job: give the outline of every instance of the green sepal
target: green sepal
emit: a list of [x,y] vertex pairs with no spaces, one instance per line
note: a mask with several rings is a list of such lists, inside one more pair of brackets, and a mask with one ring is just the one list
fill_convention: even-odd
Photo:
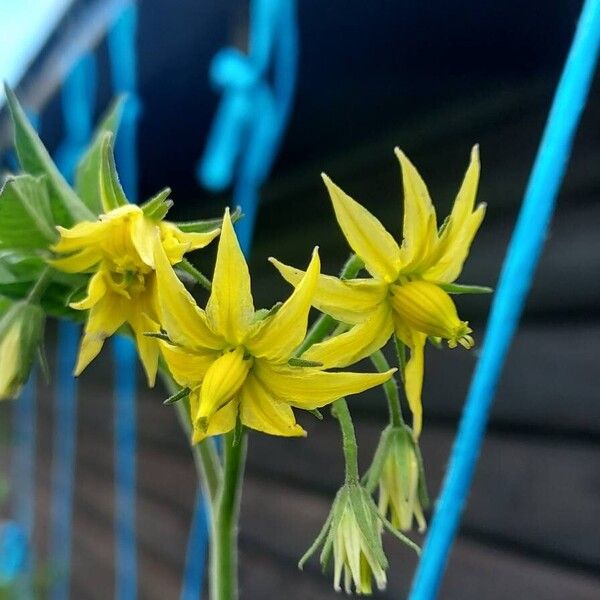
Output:
[[301,558],[298,563],[298,567],[301,571],[305,563],[316,551],[329,533],[330,528],[334,515],[334,510],[337,500],[337,496],[333,506],[328,515],[325,522],[315,540]]
[[170,397],[163,401],[163,405],[171,405],[189,397],[190,392],[191,394],[191,388],[185,387],[174,394],[170,396]]
[[146,337],[148,337],[158,339],[166,342],[172,345],[176,345],[166,333],[162,332],[145,332],[142,334]]
[[308,412],[311,414],[320,421],[322,421],[324,417],[323,416],[323,415],[319,410],[315,408],[316,409],[308,409]]
[[367,471],[362,477],[361,482],[369,493],[373,493],[377,487],[385,462],[389,448],[392,432],[396,429],[389,424],[382,432],[380,439],[371,464]]
[[70,226],[76,222],[86,220],[95,220],[95,216],[81,200],[68,184],[57,168],[19,103],[13,91],[5,83],[5,91],[8,105],[14,127],[14,143],[21,166],[26,173],[36,176],[46,175],[49,190],[50,201],[55,222],[64,226]]
[[95,215],[99,215],[103,210],[100,194],[99,179],[103,134],[108,132],[116,136],[122,114],[125,97],[121,96],[114,100],[98,125],[91,143],[77,165],[75,176],[75,188],[80,198]]
[[417,442],[411,434],[411,443],[412,443],[417,461],[419,475],[417,491],[420,504],[422,509],[425,510],[430,506],[430,500],[428,492],[423,458],[418,441]]
[[242,439],[242,435],[244,426],[238,413],[235,427],[233,433],[232,447],[237,447],[240,443]]
[[428,342],[437,349],[439,350],[443,349],[443,342],[441,337],[435,336],[428,336],[427,339]]
[[291,357],[288,361],[288,365],[294,367],[322,367],[323,363],[321,362],[306,360],[296,357]]
[[169,210],[173,205],[173,201],[168,199],[171,193],[171,189],[167,187],[154,196],[145,203],[141,205],[141,208],[147,218],[155,222],[159,222],[163,220],[167,214]]
[[360,484],[346,484],[349,489],[349,499],[356,521],[365,541],[374,557],[382,568],[386,570],[388,566],[388,562],[383,549],[381,537],[377,524],[377,520],[379,513],[369,493]]
[[128,204],[127,199],[120,183],[115,164],[113,149],[113,134],[110,132],[102,132],[100,144],[101,150],[99,180],[99,186],[100,198],[103,212],[108,212],[112,210]]
[[[223,219],[219,217],[218,219],[202,220],[187,222],[174,223],[182,231],[188,233],[206,233],[222,227]],[[244,216],[241,211],[241,207],[237,207],[230,215],[232,223],[238,222],[237,221]]]
[[55,228],[48,195],[45,176],[35,177],[28,175],[21,175],[8,178],[0,191],[0,248],[29,249],[46,249],[58,240],[58,234]]
[[485,286],[468,285],[449,283],[443,283],[438,285],[441,289],[450,294],[462,295],[471,294],[489,294],[493,292],[493,288]]

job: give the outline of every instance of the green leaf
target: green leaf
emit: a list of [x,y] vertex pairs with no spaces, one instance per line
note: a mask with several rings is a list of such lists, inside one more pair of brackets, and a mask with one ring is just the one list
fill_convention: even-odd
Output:
[[12,90],[5,83],[5,91],[8,105],[14,126],[14,139],[16,151],[23,170],[32,175],[46,175],[50,196],[50,200],[55,222],[61,225],[70,226],[75,222],[86,220],[95,220],[95,216],[79,198],[60,173],[30,122]]
[[102,207],[105,213],[116,208],[127,205],[128,202],[120,183],[116,168],[114,157],[112,140],[114,135],[110,132],[104,132],[101,137],[101,154],[99,178],[99,188]]
[[55,242],[58,236],[54,225],[45,181],[45,177],[33,177],[29,175],[21,175],[7,180],[4,186],[0,191],[0,248],[37,249],[47,249],[49,245]]
[[444,291],[450,294],[488,294],[493,292],[493,288],[485,286],[467,285],[448,283],[439,284]]
[[141,208],[146,217],[156,222],[163,220],[169,210],[173,205],[173,201],[168,199],[168,198],[171,193],[171,188],[165,188],[141,206]]
[[120,95],[111,105],[96,130],[93,140],[78,164],[75,176],[75,189],[87,207],[97,215],[103,212],[100,195],[99,180],[103,134],[108,132],[116,136],[122,114],[125,97]]
[[[223,218],[204,220],[197,221],[174,223],[181,231],[188,233],[188,232],[205,233],[222,227]],[[237,222],[243,215],[240,207],[237,207],[233,213],[230,216],[232,223]]]

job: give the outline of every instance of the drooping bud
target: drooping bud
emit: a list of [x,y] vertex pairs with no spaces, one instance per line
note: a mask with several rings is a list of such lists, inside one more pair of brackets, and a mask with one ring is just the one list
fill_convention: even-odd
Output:
[[367,474],[366,487],[370,492],[378,488],[378,504],[381,514],[387,517],[393,526],[402,531],[408,531],[412,529],[414,519],[420,532],[424,531],[427,525],[422,511],[427,508],[429,502],[421,456],[417,443],[408,428],[388,426],[383,432],[372,464]]
[[459,343],[466,348],[471,348],[474,344],[473,338],[469,335],[472,331],[467,322],[460,320],[454,303],[448,294],[437,285],[428,281],[419,280],[391,286],[392,296],[391,301],[397,315],[401,319],[411,327],[433,338],[440,337],[448,340],[449,347],[454,347]]
[[45,320],[44,310],[38,305],[24,301],[15,304],[5,312],[0,321],[0,399],[11,399],[17,396],[28,379],[34,360],[42,339]]
[[386,571],[388,567],[388,562],[383,550],[381,537],[382,531],[376,507],[371,497],[362,486],[355,484],[345,484],[337,493],[330,513],[322,530],[314,544],[301,559],[299,565],[301,569],[305,561],[323,544],[320,560],[323,570],[329,564],[332,554],[334,565],[334,589],[341,592],[343,576],[343,588],[347,594],[371,594],[373,589],[373,579],[379,591],[385,589],[387,582]]

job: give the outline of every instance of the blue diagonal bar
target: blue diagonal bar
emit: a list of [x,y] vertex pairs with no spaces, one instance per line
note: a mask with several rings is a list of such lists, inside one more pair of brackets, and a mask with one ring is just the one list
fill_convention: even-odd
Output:
[[600,43],[600,0],[587,0],[583,7],[575,35],[555,96],[526,191],[518,219],[501,272],[487,327],[482,350],[470,387],[446,476],[410,595],[410,600],[431,600],[436,597],[473,477],[495,391],[509,347],[515,333],[549,227],[557,196],[568,162],[573,141],[587,98],[597,61]]
[[[115,364],[115,404],[114,409],[115,447],[115,600],[135,600],[138,588],[137,584],[136,515],[136,412],[137,356],[134,341],[124,337],[117,337],[113,343],[113,353]],[[108,42],[114,92],[127,94],[123,110],[115,151],[121,183],[130,202],[137,202],[137,123],[140,110],[137,94],[136,54],[137,6],[134,2],[122,12],[109,33]]]

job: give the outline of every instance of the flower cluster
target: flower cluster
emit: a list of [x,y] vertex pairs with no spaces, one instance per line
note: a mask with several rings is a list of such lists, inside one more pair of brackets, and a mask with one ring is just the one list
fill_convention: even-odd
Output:
[[[164,220],[172,204],[168,188],[138,207],[129,203],[119,183],[112,151],[113,131],[100,128],[79,168],[76,189],[70,187],[57,170],[9,89],[8,101],[15,126],[15,142],[25,173],[8,179],[0,194],[0,398],[16,396],[26,380],[42,340],[45,314],[86,321],[75,371],[77,376],[98,356],[106,339],[118,332],[133,337],[150,386],[159,372],[178,387],[167,403],[181,402],[192,442],[206,448],[206,438],[247,428],[278,436],[306,436],[305,430],[296,421],[294,408],[314,412],[331,403],[342,432],[347,475],[322,531],[304,560],[322,543],[321,563],[325,567],[333,554],[335,589],[366,594],[385,587],[388,564],[381,544],[384,527],[410,546],[416,546],[400,532],[411,530],[415,520],[420,532],[426,528],[424,512],[428,503],[423,464],[418,443],[423,424],[422,397],[425,342],[470,348],[474,345],[470,324],[460,318],[450,294],[487,292],[487,288],[456,284],[486,208],[474,205],[480,170],[478,148],[473,148],[470,163],[451,212],[440,228],[426,185],[405,155],[396,149],[402,172],[404,192],[403,240],[398,243],[377,218],[323,175],[338,223],[354,254],[340,277],[321,274],[319,250],[315,248],[305,271],[269,259],[293,289],[291,296],[267,310],[254,308],[249,269],[234,231],[234,216],[226,209],[222,219],[176,224]],[[355,433],[345,397],[383,385],[390,408],[390,424],[383,432],[370,468],[360,480]],[[218,237],[218,248],[212,281],[205,278],[184,256],[205,247]],[[183,271],[210,291],[207,302],[200,307],[181,279]],[[398,369],[412,416],[412,428],[404,423],[394,375]],[[397,348],[398,368],[390,368],[381,350],[393,338]],[[378,372],[348,372],[343,369],[369,356]],[[324,313],[307,335],[311,306]],[[114,114],[104,124],[118,120]]]

